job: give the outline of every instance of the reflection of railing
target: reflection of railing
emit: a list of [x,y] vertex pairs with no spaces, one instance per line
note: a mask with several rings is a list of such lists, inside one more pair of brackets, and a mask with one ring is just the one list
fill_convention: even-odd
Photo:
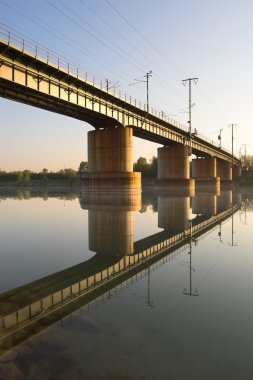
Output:
[[101,286],[109,284],[118,279],[119,281],[123,276],[123,282],[126,275],[132,276],[132,271],[140,269],[148,264],[152,259],[159,258],[162,253],[167,253],[167,250],[175,248],[169,256],[171,260],[181,252],[184,248],[183,244],[187,243],[192,232],[192,237],[205,233],[207,228],[209,230],[219,222],[228,217],[240,208],[235,208],[232,210],[227,210],[200,223],[192,228],[180,233],[131,256],[126,256],[113,265],[101,271],[65,288],[48,295],[16,311],[4,316],[0,317],[0,338],[12,333],[12,332],[48,315],[60,309],[79,298],[99,289]]
[[[139,100],[121,91],[117,91],[114,87],[112,92],[105,88],[105,81],[101,79],[96,79],[95,76],[80,68],[76,65],[66,60],[66,58],[60,56],[53,52],[46,49],[40,45],[11,32],[0,26],[0,37],[7,42],[8,46],[14,45],[12,47],[18,48],[23,53],[30,53],[36,60],[39,59],[48,65],[53,66],[59,70],[80,80],[95,88],[107,93],[114,97],[140,109],[147,112],[147,105]],[[150,106],[148,113],[154,116],[185,132],[189,132],[189,128],[171,118],[169,115],[162,111],[159,111]],[[202,140],[210,143],[218,149],[219,144],[199,133],[196,135]],[[230,153],[227,149],[221,148],[226,152]]]

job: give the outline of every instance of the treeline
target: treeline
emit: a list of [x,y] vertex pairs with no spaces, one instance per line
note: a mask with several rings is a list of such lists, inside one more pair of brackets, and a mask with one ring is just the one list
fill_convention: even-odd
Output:
[[[79,183],[82,176],[87,171],[88,165],[87,161],[82,161],[79,166],[78,171],[71,168],[63,169],[56,172],[52,172],[45,168],[41,172],[36,172],[28,170],[7,172],[0,169],[0,183],[5,184],[24,186],[32,185],[65,184],[71,185]],[[148,161],[145,157],[140,157],[134,164],[132,169],[136,172],[141,172],[143,178],[153,178],[157,177],[157,158],[155,157]]]
[[55,182],[73,184],[79,182],[79,173],[73,169],[69,168],[67,169],[62,169],[57,172],[49,172],[48,169],[44,169],[40,172],[34,172],[29,170],[8,172],[0,170],[0,182],[5,183],[9,183],[19,185],[29,185],[35,183],[43,185],[46,185],[51,182]]

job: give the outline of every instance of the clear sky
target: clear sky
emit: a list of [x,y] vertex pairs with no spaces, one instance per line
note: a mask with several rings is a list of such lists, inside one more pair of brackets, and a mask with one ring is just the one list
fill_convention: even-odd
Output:
[[[63,56],[103,81],[107,78],[121,83],[119,89],[145,102],[146,96],[144,83],[129,87],[134,78],[142,77],[149,70],[153,70],[153,76],[150,80],[150,105],[171,115],[177,120],[186,125],[188,117],[186,111],[188,104],[188,88],[182,85],[182,79],[190,77],[198,77],[200,81],[192,89],[192,127],[216,142],[220,129],[222,129],[222,142],[225,147],[231,149],[231,129],[227,126],[232,123],[237,124],[235,131],[235,153],[246,144],[248,154],[253,152],[253,114],[252,99],[253,77],[252,73],[253,61],[253,0],[71,0],[0,0],[0,27],[28,37]],[[4,170],[40,169],[58,170],[65,167],[78,168],[80,161],[87,159],[87,131],[93,127],[77,120],[0,98],[0,168]],[[158,145],[135,138],[134,143],[134,161],[140,156],[150,158],[156,154]]]

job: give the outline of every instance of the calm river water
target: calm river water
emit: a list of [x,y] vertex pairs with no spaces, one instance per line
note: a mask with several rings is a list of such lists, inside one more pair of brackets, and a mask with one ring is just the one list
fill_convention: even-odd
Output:
[[253,191],[244,190],[239,193],[226,190],[217,194],[206,191],[192,197],[181,195],[143,192],[141,196],[85,196],[70,190],[31,191],[21,190],[0,191],[0,380],[34,379],[39,380],[91,380],[151,379],[166,380],[244,380],[253,378],[252,348],[253,344],[253,251],[252,247],[253,221]]

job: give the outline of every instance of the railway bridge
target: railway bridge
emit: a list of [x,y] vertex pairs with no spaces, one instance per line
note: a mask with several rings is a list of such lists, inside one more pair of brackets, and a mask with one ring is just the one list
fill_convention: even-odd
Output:
[[[104,87],[102,82],[97,83],[94,78],[90,78],[87,73],[83,73],[80,69],[38,46],[0,27],[0,96],[9,99],[68,116],[81,120],[90,124],[94,127],[93,131],[88,132],[88,171],[84,176],[83,181],[87,190],[124,190],[138,192],[141,188],[141,174],[133,172],[132,149],[132,140],[134,136],[163,145],[158,150],[158,180],[161,184],[177,186],[182,184],[194,189],[195,181],[217,184],[221,181],[232,181],[233,176],[240,175],[241,161],[225,149],[215,144],[199,134],[191,134],[187,128],[163,114],[127,95],[110,91]],[[191,153],[195,155],[196,159],[190,160]]]

